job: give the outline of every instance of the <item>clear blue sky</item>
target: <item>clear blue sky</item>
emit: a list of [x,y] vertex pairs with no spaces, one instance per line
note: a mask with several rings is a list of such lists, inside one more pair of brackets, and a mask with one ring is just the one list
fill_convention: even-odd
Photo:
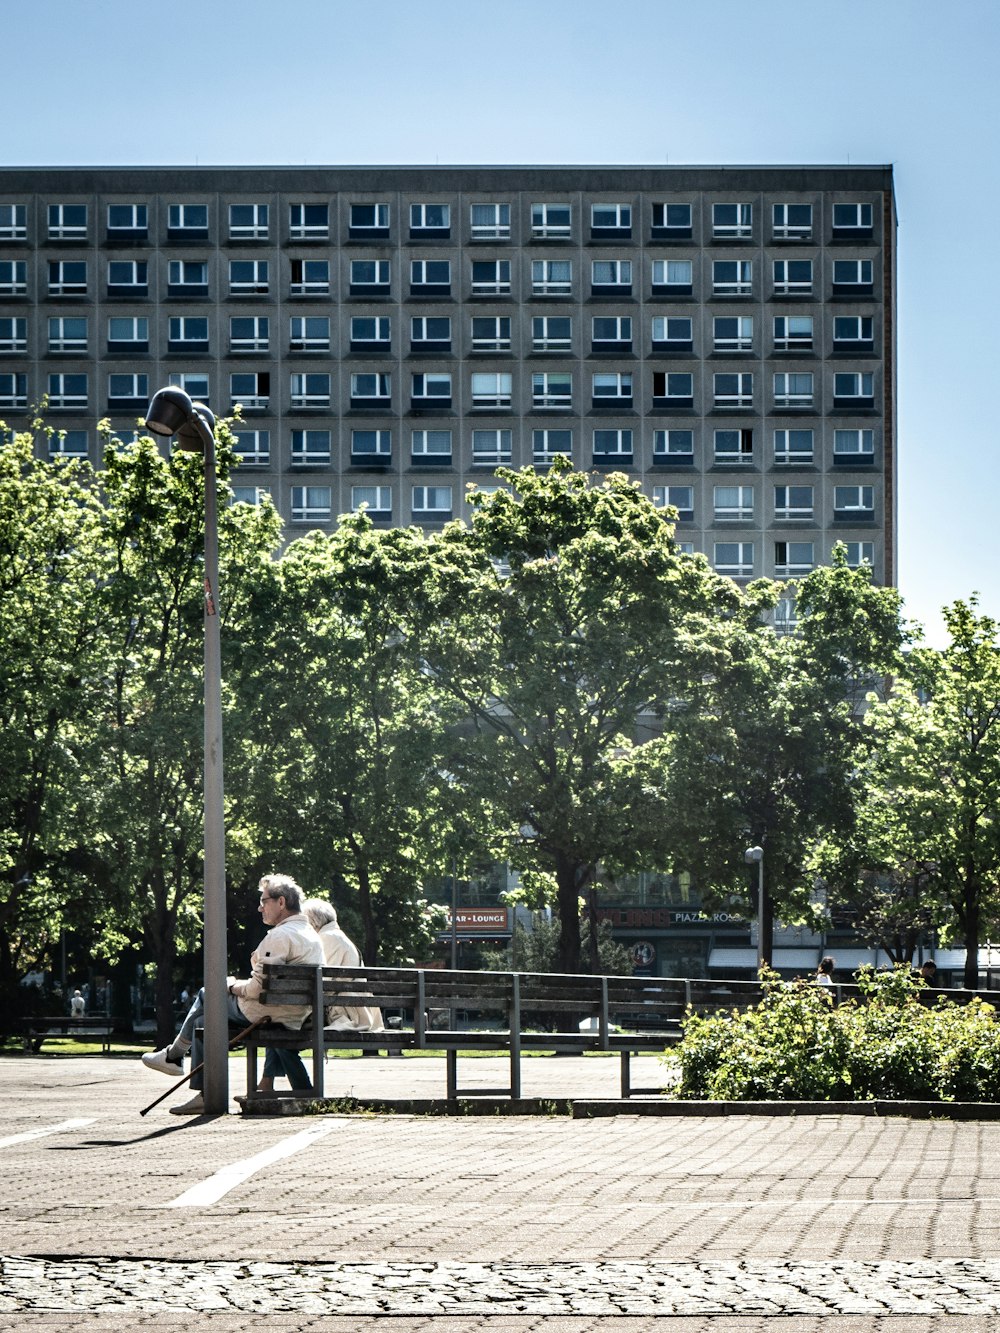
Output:
[[940,606],[979,591],[981,609],[1000,619],[1000,525],[996,479],[999,410],[990,400],[1000,358],[1000,262],[993,250],[1000,203],[995,139],[1000,126],[1000,2],[996,0],[705,0],[419,0],[175,0],[167,7],[126,0],[0,0],[7,112],[0,121],[0,161],[8,165],[154,164],[555,163],[693,164],[893,163],[899,216],[900,582],[908,613],[941,643]]

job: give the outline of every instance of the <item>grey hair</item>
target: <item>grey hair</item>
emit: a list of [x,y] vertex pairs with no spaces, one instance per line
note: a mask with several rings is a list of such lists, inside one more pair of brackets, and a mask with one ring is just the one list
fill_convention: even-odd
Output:
[[303,905],[302,909],[313,928],[318,931],[328,924],[338,925],[338,917],[335,908],[327,901],[320,899],[309,899]]
[[279,897],[284,899],[289,914],[297,914],[303,911],[304,897],[304,891],[290,875],[272,873],[263,876],[259,882],[259,889],[273,897]]

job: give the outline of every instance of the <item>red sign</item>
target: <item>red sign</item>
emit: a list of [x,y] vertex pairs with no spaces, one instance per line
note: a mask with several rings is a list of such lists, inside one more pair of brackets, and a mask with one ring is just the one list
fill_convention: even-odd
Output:
[[508,915],[508,908],[460,908],[455,910],[454,925],[458,933],[479,933],[492,934],[498,931],[505,931],[509,930]]

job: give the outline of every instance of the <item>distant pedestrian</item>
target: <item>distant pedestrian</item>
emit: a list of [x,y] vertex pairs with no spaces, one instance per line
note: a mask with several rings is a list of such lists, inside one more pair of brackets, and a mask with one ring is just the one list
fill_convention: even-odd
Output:
[[835,960],[830,956],[824,956],[819,963],[816,973],[815,979],[818,984],[829,987],[833,985],[833,974],[835,970]]
[[920,967],[918,974],[923,980],[928,987],[935,988],[937,985],[937,969],[936,962],[932,959],[926,959]]
[[70,1001],[71,1009],[71,1017],[78,1018],[84,1015],[86,1007],[86,1003],[82,993],[78,988],[73,993]]

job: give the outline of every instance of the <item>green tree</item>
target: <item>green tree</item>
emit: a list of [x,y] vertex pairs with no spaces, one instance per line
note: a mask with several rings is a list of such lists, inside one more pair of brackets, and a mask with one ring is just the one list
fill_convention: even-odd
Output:
[[646,850],[637,820],[644,801],[628,764],[642,720],[663,714],[672,698],[687,691],[721,612],[737,602],[734,586],[712,574],[705,562],[682,555],[672,538],[672,525],[626,476],[613,474],[596,482],[565,464],[546,473],[501,471],[509,489],[471,496],[475,508],[471,529],[447,529],[439,542],[443,552],[472,552],[472,564],[459,562],[451,588],[425,636],[425,655],[439,685],[459,704],[472,725],[460,757],[459,779],[472,802],[490,805],[495,852],[520,867],[549,871],[555,879],[560,931],[556,967],[567,973],[581,968],[580,899],[589,893],[601,861],[627,866],[641,864]]

